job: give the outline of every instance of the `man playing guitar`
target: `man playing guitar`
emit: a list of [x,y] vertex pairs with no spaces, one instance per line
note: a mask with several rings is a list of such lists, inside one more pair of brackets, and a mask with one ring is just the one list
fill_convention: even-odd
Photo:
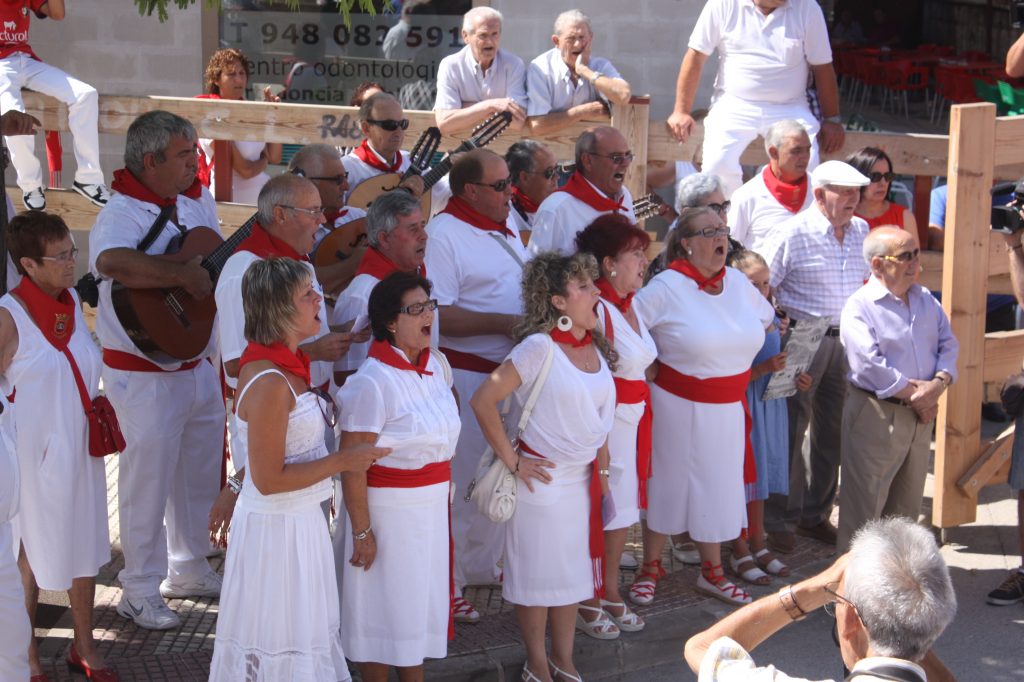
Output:
[[[409,123],[399,102],[394,96],[383,91],[370,96],[361,104],[359,112],[360,128],[365,140],[355,150],[343,157],[342,162],[348,174],[349,185],[354,189],[365,180],[384,173],[403,173],[410,167],[409,155],[402,148]],[[422,180],[418,177],[409,177],[401,185],[418,197],[423,193]]]

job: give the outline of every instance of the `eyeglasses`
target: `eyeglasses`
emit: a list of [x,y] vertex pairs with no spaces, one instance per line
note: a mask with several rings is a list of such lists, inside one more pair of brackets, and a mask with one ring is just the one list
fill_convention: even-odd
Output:
[[719,236],[729,236],[731,232],[729,226],[719,226],[721,227],[709,228],[704,228],[684,236],[687,238],[691,238],[699,236],[710,239]]
[[731,201],[726,200],[722,203],[709,203],[705,206],[712,209],[720,214],[724,214],[728,212],[731,207]]
[[280,207],[299,212],[311,217],[315,218],[323,215],[323,207],[311,208],[310,209],[281,204]]
[[543,175],[544,178],[549,180],[555,176],[559,171],[559,167],[556,165],[547,168],[541,171],[524,171],[529,174],[534,174]]
[[833,582],[825,585],[823,589],[835,598],[824,605],[824,609],[831,617],[835,618],[835,606],[837,602],[841,601],[856,611],[857,609],[855,604],[837,592],[838,587],[838,583]]
[[881,256],[882,259],[892,262],[897,262],[908,263],[920,256],[920,248],[915,248],[915,249],[897,254]]
[[470,184],[481,186],[488,187],[496,192],[503,192],[511,185],[512,181],[511,177],[506,177],[506,178],[492,183],[472,182]]
[[895,173],[891,171],[885,173],[877,172],[872,172],[867,175],[871,183],[875,183],[879,182],[883,180],[886,182],[892,182],[895,177]]
[[326,426],[333,429],[336,425],[337,421],[337,406],[331,395],[323,389],[318,387],[309,387],[309,392],[314,394],[318,398],[317,402]]
[[66,264],[75,262],[77,256],[79,252],[78,248],[74,247],[68,251],[59,253],[55,256],[39,256],[40,260],[58,262],[56,263]]
[[403,119],[399,120],[389,119],[378,120],[372,119],[366,119],[366,123],[377,126],[388,132],[393,132],[399,129],[406,130],[409,125],[409,119]]
[[414,303],[399,309],[400,313],[416,316],[421,314],[426,311],[433,311],[437,309],[438,305],[438,301],[435,299],[430,299],[423,302]]
[[346,182],[349,176],[350,175],[346,172],[333,176],[322,176],[308,177],[309,180],[324,181],[331,182],[339,186]]
[[631,163],[635,157],[634,153],[630,151],[625,153],[601,154],[594,152],[586,152],[591,155],[609,159],[616,165],[621,165],[625,163]]

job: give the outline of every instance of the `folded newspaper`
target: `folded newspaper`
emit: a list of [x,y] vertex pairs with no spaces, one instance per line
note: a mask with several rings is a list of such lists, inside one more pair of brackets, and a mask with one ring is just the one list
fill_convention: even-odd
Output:
[[801,320],[795,324],[783,349],[787,353],[785,369],[775,372],[762,394],[762,400],[766,401],[779,398],[789,397],[797,392],[795,381],[796,376],[807,371],[830,324],[828,318],[812,318]]

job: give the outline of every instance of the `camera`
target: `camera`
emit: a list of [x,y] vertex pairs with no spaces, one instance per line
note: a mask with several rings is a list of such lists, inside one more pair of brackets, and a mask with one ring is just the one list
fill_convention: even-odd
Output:
[[995,197],[1012,192],[1012,198],[1006,205],[996,205],[992,206],[990,217],[990,226],[993,231],[1005,234],[1011,234],[1024,228],[1024,217],[1020,214],[1024,207],[1024,178],[1015,183],[1001,183],[996,185],[990,190],[990,194]]

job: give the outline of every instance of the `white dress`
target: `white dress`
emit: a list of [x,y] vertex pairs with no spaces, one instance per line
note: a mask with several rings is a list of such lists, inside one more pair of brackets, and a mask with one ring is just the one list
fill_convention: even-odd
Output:
[[[677,396],[651,383],[654,418],[652,476],[649,482],[648,526],[657,533],[672,534],[688,531],[695,542],[724,542],[738,537],[746,522],[743,470],[745,422],[742,402],[716,404],[696,402]],[[747,371],[763,343],[765,327],[773,320],[774,310],[741,271],[727,267],[722,291],[718,296],[699,291],[695,281],[671,269],[660,273],[638,293],[634,301],[638,316],[645,320],[657,347],[659,361],[680,373],[702,379],[731,376]]]
[[[17,512],[19,493],[19,467],[14,451],[8,448],[5,442],[0,441],[0,619],[3,635],[0,639],[0,680],[29,680],[28,652],[31,630],[24,602],[24,593],[17,564],[11,520]],[[10,405],[0,396],[0,403],[5,411],[0,420],[7,421]]]
[[587,373],[578,369],[547,334],[534,334],[525,339],[508,355],[523,382],[516,394],[521,404],[525,403],[550,347],[555,346],[550,371],[521,439],[557,466],[546,470],[553,478],[547,485],[534,479],[532,494],[522,480],[518,481],[516,510],[506,525],[504,571],[502,591],[504,600],[523,606],[557,606],[575,603],[592,597],[594,593],[593,567],[589,549],[590,479],[598,448],[605,443],[614,421],[615,391],[611,374],[601,354],[598,372]]
[[[367,487],[367,503],[377,549],[376,559],[368,571],[349,563],[355,547],[350,523],[344,526],[344,572],[341,597],[342,639],[349,660],[401,666],[419,666],[425,658],[443,658],[447,655],[450,597],[449,481],[416,487]],[[342,431],[378,433],[377,446],[393,448],[393,452],[376,463],[380,466],[409,471],[452,459],[461,426],[458,408],[440,360],[433,353],[426,368],[434,374],[422,377],[413,371],[395,368],[371,358],[338,390]]]
[[[232,202],[255,205],[260,191],[271,177],[265,172],[261,172],[250,178],[244,178],[233,170],[232,175]],[[247,141],[236,141],[232,142],[241,156],[250,162],[257,161],[266,146],[265,142]],[[200,143],[208,159],[213,159],[213,140],[201,139]],[[217,180],[215,172],[211,170],[210,192],[215,194]]]
[[[226,682],[258,682],[282,680],[308,680],[318,682],[347,682],[350,678],[341,643],[338,598],[331,542],[321,503],[332,495],[333,486],[329,478],[301,490],[263,495],[247,477],[238,498],[232,522],[210,679]],[[308,392],[295,397],[295,405],[289,415],[284,462],[290,464],[316,460],[325,456],[323,406],[315,394]],[[274,368],[256,374],[235,399],[239,405],[249,387],[265,374],[282,374]],[[248,424],[238,419],[239,435],[248,440]]]
[[[88,424],[72,369],[65,355],[49,343],[25,309],[10,293],[0,298],[0,306],[10,311],[18,332],[18,348],[0,383],[5,396],[17,389],[15,402],[2,430],[6,448],[17,453],[21,478],[20,509],[13,522],[15,545],[21,540],[39,587],[48,590],[69,590],[74,577],[94,577],[110,557],[104,460],[88,455]],[[97,396],[101,365],[99,349],[93,341],[78,304],[75,293],[75,327],[69,345],[91,398]]]
[[[609,436],[610,463],[609,480],[610,494],[614,504],[615,514],[611,519],[606,519],[605,530],[609,531],[629,527],[640,520],[638,477],[636,461],[637,457],[637,435],[639,423],[645,410],[645,402],[616,404],[614,425]],[[657,358],[657,348],[643,321],[638,317],[640,333],[635,332],[625,317],[613,303],[604,302],[597,307],[599,319],[598,330],[606,330],[606,315],[610,314],[614,338],[614,346],[619,356],[618,365],[613,377],[629,380],[645,381],[645,370]]]

